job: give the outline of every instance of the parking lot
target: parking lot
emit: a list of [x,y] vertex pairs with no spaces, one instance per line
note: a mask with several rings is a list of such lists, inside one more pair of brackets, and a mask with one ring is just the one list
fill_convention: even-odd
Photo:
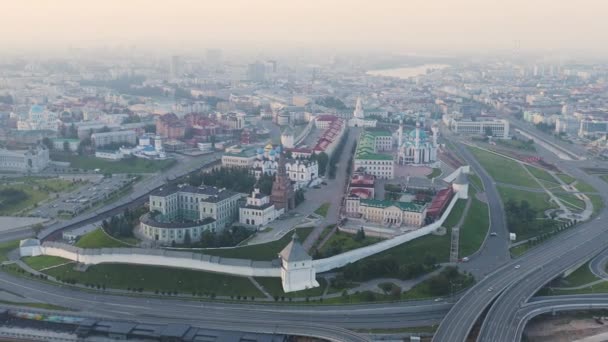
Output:
[[46,218],[69,218],[82,212],[109,198],[113,195],[119,192],[136,180],[136,177],[132,177],[122,174],[116,174],[109,178],[101,176],[99,176],[73,191],[66,193],[59,194],[57,198],[51,199],[38,207],[32,213],[31,215]]

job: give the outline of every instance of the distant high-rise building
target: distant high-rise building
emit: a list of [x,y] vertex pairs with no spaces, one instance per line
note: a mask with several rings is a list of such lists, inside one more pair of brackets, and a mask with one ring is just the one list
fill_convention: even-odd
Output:
[[210,66],[215,67],[219,67],[222,63],[222,51],[219,49],[207,49],[206,52],[206,61]]
[[265,73],[266,69],[265,64],[258,62],[247,65],[249,66],[248,67],[247,74],[249,80],[253,82],[264,82],[265,80]]
[[173,56],[171,57],[170,70],[170,80],[174,80],[180,77],[181,71],[180,69],[181,65],[181,60],[180,56]]

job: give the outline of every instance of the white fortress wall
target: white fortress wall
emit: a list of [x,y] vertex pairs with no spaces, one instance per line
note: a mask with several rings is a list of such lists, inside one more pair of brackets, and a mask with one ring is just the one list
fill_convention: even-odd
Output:
[[280,269],[278,265],[274,266],[271,262],[259,262],[242,259],[223,258],[195,253],[133,248],[114,248],[92,249],[83,249],[64,244],[51,242],[45,242],[41,247],[41,254],[56,256],[86,264],[115,263],[121,263],[160,266],[193,269],[242,276],[269,277],[280,277]]

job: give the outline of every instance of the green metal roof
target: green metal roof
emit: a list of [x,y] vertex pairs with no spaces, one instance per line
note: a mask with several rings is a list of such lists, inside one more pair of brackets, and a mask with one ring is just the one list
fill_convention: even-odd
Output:
[[394,206],[402,210],[411,212],[415,212],[419,213],[423,211],[426,206],[417,204],[410,202],[404,202],[383,200],[371,199],[360,199],[360,205],[379,208],[386,208],[392,206]]
[[375,138],[380,136],[384,136],[391,135],[390,132],[381,130],[377,131],[369,131],[365,130],[360,134],[359,139],[355,153],[355,159],[366,160],[393,160],[393,157],[389,155],[377,153],[375,149]]

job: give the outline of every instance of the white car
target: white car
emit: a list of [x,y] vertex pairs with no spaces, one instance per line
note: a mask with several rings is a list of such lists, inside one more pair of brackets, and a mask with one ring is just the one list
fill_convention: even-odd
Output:
[[517,266],[516,264],[514,268],[516,269],[519,269],[520,267],[519,263]]
[[488,287],[488,292],[494,291],[493,290],[493,289],[491,286],[489,289]]

